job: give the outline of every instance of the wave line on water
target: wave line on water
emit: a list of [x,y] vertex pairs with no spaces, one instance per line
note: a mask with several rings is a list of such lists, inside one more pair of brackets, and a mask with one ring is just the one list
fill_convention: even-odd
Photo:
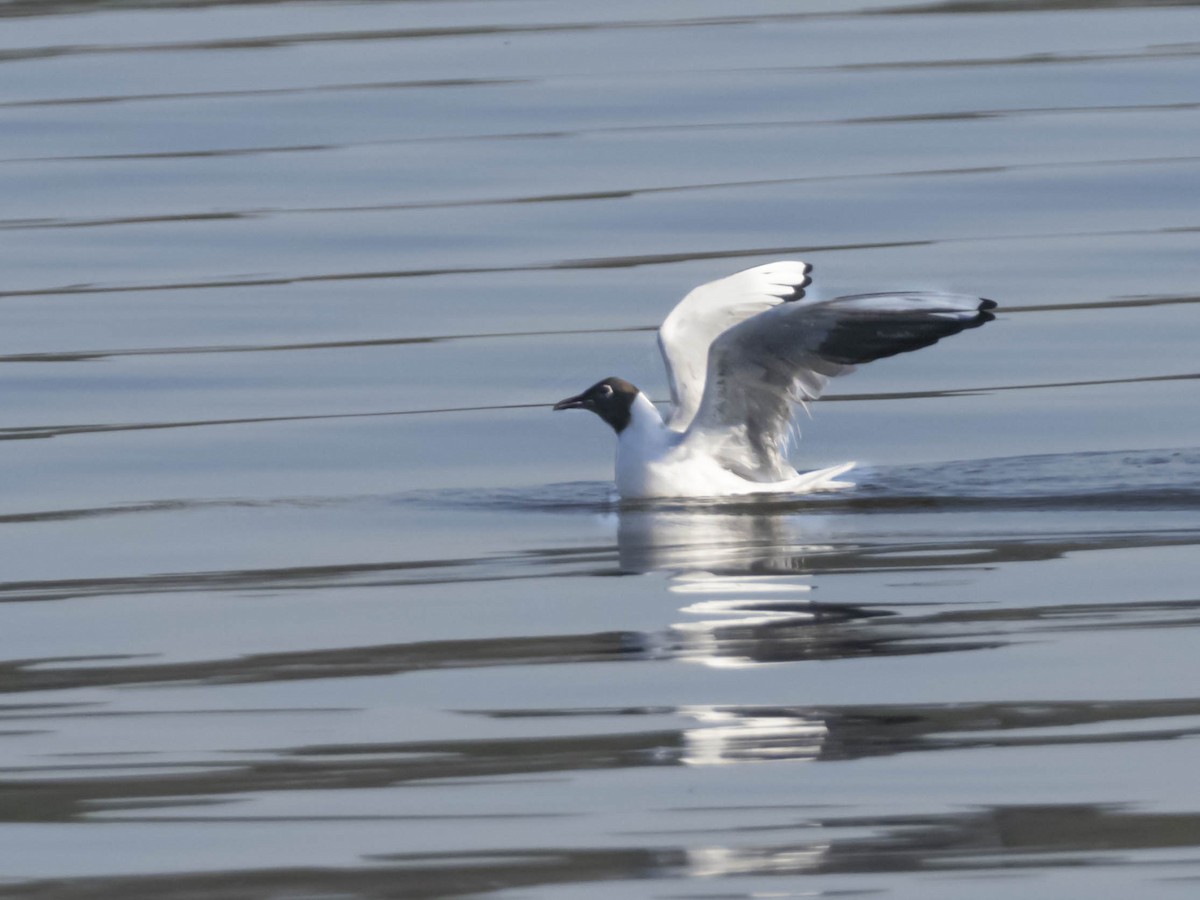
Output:
[[[62,436],[186,428],[374,418],[550,408],[552,403],[537,402],[343,413],[305,414],[159,422],[83,424],[73,425],[19,426],[0,428],[0,440],[48,439]],[[835,394],[822,397],[820,403],[832,402],[947,398],[985,395],[994,392],[1176,381],[1200,379],[1200,372],[1116,379],[943,389],[938,390],[859,394]],[[654,400],[659,405],[668,401]]]
[[819,245],[784,246],[583,258],[510,265],[429,268],[255,277],[225,277],[210,281],[176,282],[149,284],[100,285],[89,283],[42,288],[0,291],[0,299],[51,296],[132,293],[248,287],[283,286],[297,284],[435,277],[439,276],[630,268],[706,260],[735,259],[769,256],[906,248],[968,243],[990,243],[1007,241],[1146,236],[1200,231],[1200,226],[1188,225],[1137,229],[992,235]]
[[[469,142],[558,139],[600,135],[664,133],[676,132],[903,124],[935,122],[963,122],[1029,116],[1195,111],[1200,109],[1200,102],[1170,103],[945,111],[811,120],[773,120],[652,124],[574,128],[566,130],[419,136],[328,144],[290,144],[184,150],[53,156],[0,158],[0,164],[79,162],[115,162],[323,152],[429,143],[464,143]],[[107,102],[108,98],[79,98],[75,100],[45,101],[51,104]],[[39,105],[42,101],[18,101],[7,105]],[[125,98],[112,98],[110,102],[120,102]],[[879,173],[879,177],[887,177],[889,173]]]
[[[302,342],[283,344],[243,344],[101,349],[88,349],[0,354],[0,364],[86,362],[104,359],[128,357],[273,352],[389,347],[450,343],[459,341],[519,339],[533,337],[551,337],[656,332],[659,326],[651,324],[604,328],[536,330],[505,332],[458,333],[453,334]],[[1086,301],[1002,307],[1003,314],[1070,310],[1119,309],[1200,303],[1200,295],[1127,296],[1113,300]],[[1094,382],[1073,382],[1050,386],[1072,386]],[[1181,378],[1190,376],[1153,376],[1153,378]],[[1012,389],[1007,387],[993,387],[986,390],[1001,390]]]
[[633,333],[657,330],[657,326],[645,325],[597,329],[571,329],[461,334],[363,339],[285,344],[208,345],[193,346],[36,352],[0,355],[0,363],[59,362],[87,361],[120,357],[142,356],[301,351],[432,344],[463,340],[478,340],[575,335]]
[[[460,341],[498,341],[527,337],[560,337],[572,335],[609,335],[642,334],[659,330],[659,325],[622,325],[611,328],[554,329],[530,331],[484,331],[459,334],[356,338],[339,341],[304,341],[292,343],[200,344],[190,347],[134,347],[105,349],[49,350],[38,352],[0,354],[0,364],[19,362],[86,362],[130,356],[181,356],[223,353],[284,353],[305,350],[334,350],[379,347],[399,347]],[[1059,304],[1002,307],[1003,313],[1058,312],[1069,310],[1107,310],[1151,306],[1173,306],[1200,302],[1200,295],[1166,295],[1162,296],[1132,296],[1115,300],[1084,300]],[[1072,386],[1094,382],[1073,382],[1048,386]],[[1154,378],[1185,378],[1189,376],[1154,376]],[[988,388],[987,390],[1010,390],[1010,388]],[[1129,379],[1118,379],[1118,384]]]
[[[757,25],[819,20],[851,19],[869,15],[913,14],[919,11],[944,13],[986,10],[965,8],[971,4],[962,3],[924,9],[893,6],[870,10],[804,12],[577,22],[546,22],[511,25],[492,23],[291,33],[210,38],[205,40],[163,41],[140,43],[82,43],[16,47],[0,50],[0,63],[94,55],[272,49],[318,44],[506,36],[511,35],[646,30]],[[1068,54],[1043,53],[979,59],[881,62],[811,67],[820,69],[903,68],[926,65],[943,66],[975,66],[1119,61],[1129,59],[1188,56],[1197,54],[1192,44],[1181,44],[1143,47],[1133,53],[1108,51]],[[1154,6],[1191,6],[1193,0],[1151,0]],[[988,12],[1006,11],[1028,13],[1028,9],[993,3]],[[1143,6],[1147,3],[1117,0],[1104,6]],[[1079,3],[1067,3],[1064,8],[1075,9]],[[1038,2],[1039,10],[1053,5]]]
[[537,408],[541,407],[549,409],[552,404],[540,402],[535,403],[509,404],[384,411],[373,411],[352,413],[300,414],[294,415],[158,422],[103,424],[89,424],[58,426],[23,426],[0,429],[0,440],[29,439],[43,439],[65,435],[103,433],[182,428],[343,419],[353,419],[448,413],[477,412],[511,409]]
[[118,44],[114,43],[68,44],[12,48],[0,51],[0,62],[21,61],[72,56],[173,52],[271,49],[316,44],[482,37],[500,37],[508,35],[661,29],[689,27],[736,26],[776,21],[780,22],[827,18],[844,18],[846,13],[799,12],[759,15],[747,14],[720,16],[577,22],[549,22],[514,25],[486,24],[447,25],[403,28],[353,29],[338,31],[288,33],[272,35],[252,35],[202,40]]
[[[233,220],[301,215],[319,215],[411,211],[605,200],[622,200],[652,195],[849,181],[993,175],[1036,170],[1077,170],[1094,168],[1188,164],[1200,161],[1200,155],[1000,164],[978,166],[815,175],[783,178],[675,184],[572,192],[454,200],[400,201],[385,203],[316,207],[282,207],[192,211],[114,217],[74,218],[25,217],[0,221],[0,229],[17,230],[99,227],[222,220]],[[78,157],[58,157],[35,161],[96,161],[252,155],[262,152],[261,148],[224,149]],[[268,148],[272,152],[301,152],[314,149],[324,149],[324,145],[302,146]],[[1,162],[19,162],[32,161],[17,158]]]
[[271,97],[303,94],[353,92],[360,91],[499,86],[530,83],[533,79],[521,78],[465,78],[424,79],[400,81],[358,82],[292,87],[240,89],[224,90],[168,92],[121,95],[99,95],[41,98],[0,102],[0,109],[76,105],[99,105],[129,102],[152,102],[257,97]]
[[[594,134],[773,127],[797,127],[966,120],[1033,115],[1194,110],[1199,105],[1194,102],[1006,108],[823,119],[712,123],[685,123],[587,127],[568,131],[415,137],[361,142],[332,146],[314,145],[312,150],[436,141],[463,141]],[[290,87],[168,92],[115,95],[93,95],[33,98],[0,102],[0,109],[127,103],[251,98],[331,93],[545,84],[557,81],[592,79],[596,76],[567,74],[541,78],[511,77],[475,77],[319,84]],[[781,67],[695,70],[695,74],[761,73],[855,69],[862,66],[791,66]],[[873,69],[985,64],[983,60],[871,63]],[[1114,54],[1110,57],[1081,55],[1078,59],[1038,57],[1037,62],[1097,61],[1135,59],[1139,56]],[[1026,56],[1002,60],[987,60],[986,64],[1027,63],[1035,61]],[[111,158],[101,157],[52,157],[46,159]],[[1164,56],[1156,52],[1152,58]]]

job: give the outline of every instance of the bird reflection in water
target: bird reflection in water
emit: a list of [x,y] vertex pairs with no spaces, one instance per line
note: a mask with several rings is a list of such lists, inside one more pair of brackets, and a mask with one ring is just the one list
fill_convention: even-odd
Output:
[[671,576],[668,590],[680,600],[683,620],[670,626],[672,656],[706,665],[728,667],[818,659],[839,659],[871,653],[884,634],[846,628],[847,623],[889,615],[888,611],[841,604],[813,602],[809,558],[831,553],[834,547],[814,541],[816,526],[799,518],[791,508],[757,511],[739,506],[731,508],[622,508],[618,523],[619,565],[623,573],[668,572]]
[[[869,634],[850,623],[889,614],[883,611],[813,602],[806,558],[833,549],[812,541],[813,526],[799,522],[795,511],[709,508],[689,509],[624,508],[619,512],[618,537],[620,568],[625,573],[670,572],[669,591],[680,600],[683,620],[670,625],[666,638],[672,658],[712,667],[733,668],[809,660],[845,658],[870,654],[888,637],[878,631]],[[798,709],[781,714],[760,715],[730,707],[692,706],[679,711],[696,719],[698,727],[684,730],[681,761],[689,766],[818,758],[829,731],[825,722]]]
[[820,717],[807,715],[797,710],[788,714],[756,715],[746,710],[705,706],[680,707],[679,712],[694,717],[701,727],[684,729],[683,736],[684,747],[679,760],[685,765],[702,766],[786,760],[801,761],[818,759],[829,731],[827,724]]

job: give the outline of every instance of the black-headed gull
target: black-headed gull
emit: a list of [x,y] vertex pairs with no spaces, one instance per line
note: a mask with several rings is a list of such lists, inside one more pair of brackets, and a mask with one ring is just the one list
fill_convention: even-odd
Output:
[[752,268],[693,289],[671,312],[657,333],[668,373],[674,410],[666,421],[641,390],[621,378],[606,378],[581,393],[554,404],[554,410],[589,409],[606,421],[618,434],[615,479],[621,497],[699,497],[773,493],[797,493],[847,486],[834,478],[854,466],[853,462],[801,475],[786,459],[792,430],[793,406],[817,399],[831,377],[849,373],[856,365],[931,345],[939,339],[993,320],[994,301],[966,295],[922,292],[877,293],[846,296],[824,301],[802,300],[812,266],[799,261],[779,261]]

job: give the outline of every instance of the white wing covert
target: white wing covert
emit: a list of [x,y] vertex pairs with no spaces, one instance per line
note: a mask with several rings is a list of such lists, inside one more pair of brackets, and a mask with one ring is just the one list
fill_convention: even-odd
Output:
[[786,459],[794,404],[818,398],[830,378],[850,371],[859,364],[928,346],[942,338],[993,320],[994,301],[958,294],[909,292],[845,296],[824,302],[777,305],[722,332],[709,349],[703,399],[684,440],[702,442],[738,475],[756,481],[778,481],[795,475]]
[[668,372],[673,408],[668,424],[673,430],[682,431],[688,427],[700,407],[704,393],[710,345],[727,329],[782,303],[802,299],[812,266],[798,261],[778,261],[749,269],[695,288],[680,301],[664,321],[658,332],[659,346]]

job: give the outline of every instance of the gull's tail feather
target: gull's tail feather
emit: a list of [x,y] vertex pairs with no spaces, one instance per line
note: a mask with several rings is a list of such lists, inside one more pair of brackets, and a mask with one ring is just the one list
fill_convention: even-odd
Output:
[[835,480],[838,476],[854,468],[856,463],[852,461],[823,469],[803,473],[789,480],[781,485],[784,490],[795,493],[802,493],[837,490],[854,487],[853,482]]

